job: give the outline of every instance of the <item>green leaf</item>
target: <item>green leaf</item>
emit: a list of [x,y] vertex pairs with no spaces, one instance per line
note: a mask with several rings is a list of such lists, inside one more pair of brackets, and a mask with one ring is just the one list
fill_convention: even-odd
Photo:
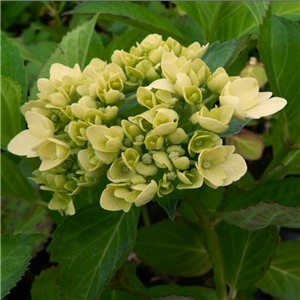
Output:
[[230,66],[237,57],[242,50],[246,47],[249,41],[248,38],[243,38],[238,40],[229,40],[225,42],[221,43],[218,41],[214,42],[208,49],[203,58],[204,62],[208,65],[212,72],[216,70],[217,68],[222,67],[226,68]]
[[172,24],[168,19],[155,13],[148,9],[137,4],[126,2],[87,2],[80,4],[77,8],[67,13],[72,14],[94,14],[99,13],[101,16],[101,18],[106,18],[110,20],[121,22],[145,31],[152,33],[159,33],[174,37],[175,38],[182,39],[183,37],[180,31],[175,27]]
[[300,25],[297,23],[281,17],[275,16],[268,16],[263,24],[259,38],[259,51],[264,64],[271,88],[275,96],[279,96],[287,99],[288,104],[284,110],[289,118],[293,118],[297,113],[299,115],[300,102],[298,100],[300,96],[300,88],[299,84],[300,80],[300,58],[299,54],[300,44]]
[[[88,64],[87,57],[91,42],[94,28],[99,15],[95,15],[90,21],[86,22],[79,26],[73,31],[69,32],[65,35],[55,51],[48,60],[44,66],[41,70],[39,74],[39,78],[49,78],[49,73],[51,65],[55,63],[60,63],[70,67],[74,67],[77,62],[82,69]],[[38,91],[36,83],[31,91],[31,98],[35,99]]]
[[110,288],[114,290],[120,290],[124,292],[126,292],[132,295],[144,297],[145,296],[149,296],[148,292],[146,288],[138,278],[136,274],[136,270],[137,264],[134,262],[126,262],[118,271],[113,278],[110,283]]
[[233,118],[232,119],[229,124],[229,128],[224,132],[219,135],[222,137],[224,137],[234,135],[240,132],[252,119],[238,120],[240,119]]
[[271,2],[271,13],[275,15],[280,16],[296,21],[300,19],[300,7],[299,2],[279,1],[281,2]]
[[117,212],[111,212],[101,209],[98,203],[89,205],[78,211],[75,216],[66,219],[62,222],[54,233],[52,242],[49,249],[51,256],[51,260],[59,263],[60,270],[59,278],[61,293],[68,299],[77,300],[75,299],[85,300],[94,299],[99,292],[120,266],[122,262],[127,256],[132,247],[134,241],[139,212],[138,208],[132,208],[129,213]]
[[40,238],[37,241],[37,250],[46,242],[53,228],[53,222],[48,213],[46,209],[34,204],[30,203],[26,201],[2,197],[1,203],[2,233],[21,234],[39,234]]
[[223,258],[225,274],[225,279],[230,286],[232,291],[237,291],[238,289],[245,288],[261,278],[264,274],[270,263],[277,244],[277,231],[275,227],[269,227],[261,230],[253,231],[246,231],[235,226],[222,222],[217,226],[217,230],[220,242],[221,250]]
[[206,273],[211,269],[211,265],[209,259],[206,249],[204,248],[201,228],[194,224],[181,221],[175,222],[174,223],[168,220],[164,220],[151,226],[141,228],[138,233],[135,250],[142,260],[159,271],[177,276],[189,277],[194,276],[199,276]]
[[188,286],[168,285],[158,285],[160,286],[155,286],[150,288],[149,291],[152,296],[159,297],[163,297],[169,295],[179,295],[189,297],[193,297],[193,299],[210,300],[215,300],[219,299],[217,298],[215,290],[199,286]]
[[36,235],[16,235],[6,234],[1,236],[1,298],[8,294],[9,292],[21,278],[24,274],[31,258],[32,245]]
[[220,208],[224,211],[228,211],[242,209],[255,205],[262,201],[268,203],[277,203],[284,206],[288,206],[295,207],[299,206],[300,188],[300,178],[288,178],[284,180],[270,181],[264,182],[263,184],[256,186],[233,198],[231,197],[225,197]]
[[1,157],[1,172],[2,192],[2,196],[5,196],[17,199],[28,200],[26,201],[34,202],[38,200],[38,197],[36,191],[33,187],[21,172],[17,164],[16,164],[2,152]]
[[[19,84],[14,81],[10,78],[1,75],[1,117],[2,121],[1,132],[1,149],[7,149],[7,146],[10,140],[22,130],[24,125],[24,120],[20,113],[21,99],[21,88]],[[3,123],[5,120],[5,124]]]
[[250,1],[240,2],[231,1],[223,2],[212,2],[202,1],[200,2],[175,2],[178,6],[189,14],[194,20],[198,22],[199,26],[204,30],[206,39],[209,43],[215,40],[225,41],[234,38],[238,38],[248,34],[253,34],[258,33],[258,27],[264,16],[269,2],[248,2]]
[[[24,61],[16,44],[10,39],[1,31],[1,75],[8,77],[14,81],[19,85],[21,89],[20,96],[20,102],[24,103],[27,99],[27,81],[26,70],[24,66]],[[20,105],[15,105],[17,110]]]
[[120,291],[116,290],[109,289],[105,289],[103,293],[101,293],[100,297],[97,299],[102,300],[149,300],[149,297],[137,296]]
[[288,207],[280,205],[276,203],[270,203],[260,202],[254,206],[249,207],[244,209],[225,212],[221,215],[222,219],[229,223],[248,230],[255,230],[267,227],[272,225],[296,228],[300,228],[300,209],[296,207]]
[[31,294],[31,296],[32,300],[39,300],[43,299],[52,300],[57,300],[61,299],[60,297],[60,293],[58,281],[58,267],[52,267],[41,272],[41,274],[37,277],[35,279],[32,285]]
[[160,197],[156,197],[155,200],[166,212],[171,220],[174,221],[176,215],[176,211],[177,205],[181,197],[181,192],[180,194],[179,190],[177,190],[161,198]]
[[89,47],[86,59],[86,63],[88,63],[94,58],[102,58],[104,49],[104,46],[101,38],[99,34],[94,30],[91,38],[90,47]]
[[278,297],[285,300],[298,299],[300,294],[300,258],[299,254],[300,240],[294,240],[292,241],[284,242],[279,245],[277,253],[268,270],[263,278],[258,282],[256,284],[257,287],[270,294]]
[[1,2],[1,13],[2,17],[1,24],[2,30],[8,28],[16,23],[24,11],[27,7],[33,4],[31,1],[12,1],[8,2]]

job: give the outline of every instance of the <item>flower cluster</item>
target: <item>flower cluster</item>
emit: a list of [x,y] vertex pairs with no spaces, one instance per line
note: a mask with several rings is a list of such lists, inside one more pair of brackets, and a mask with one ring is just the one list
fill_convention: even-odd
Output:
[[270,92],[260,93],[257,81],[251,78],[230,77],[223,68],[218,68],[213,74],[202,59],[209,45],[202,46],[196,42],[186,48],[170,37],[165,42],[161,36],[154,34],[148,36],[139,44],[131,48],[129,52],[116,50],[112,56],[112,63],[107,63],[95,57],[83,71],[77,64],[74,69],[57,63],[51,66],[49,79],[38,79],[38,100],[30,101],[21,107],[21,111],[27,120],[28,128],[20,133],[9,143],[8,150],[14,154],[41,158],[40,168],[34,172],[34,180],[44,189],[55,193],[48,207],[70,215],[75,213],[73,198],[85,187],[99,184],[100,179],[107,174],[107,178],[111,181],[102,192],[100,204],[104,209],[128,211],[132,205],[141,206],[158,197],[163,197],[175,190],[200,188],[204,183],[213,188],[229,185],[243,176],[247,168],[245,161],[240,155],[234,153],[234,146],[223,145],[223,141],[219,135],[228,130],[232,119],[258,118],[275,113],[285,106],[286,102],[283,98],[271,98]]

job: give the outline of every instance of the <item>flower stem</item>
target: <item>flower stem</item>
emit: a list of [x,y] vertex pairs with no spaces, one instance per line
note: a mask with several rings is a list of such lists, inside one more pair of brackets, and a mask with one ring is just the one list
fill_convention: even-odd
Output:
[[205,215],[201,215],[201,219],[203,223],[204,230],[206,238],[206,243],[208,251],[212,264],[214,272],[214,279],[215,285],[217,292],[217,296],[219,300],[228,300],[227,291],[225,280],[223,260],[221,252],[220,244],[217,233],[215,229],[215,225],[213,224],[208,216],[204,214]]
[[143,220],[145,226],[150,226],[151,224],[151,223],[148,211],[146,206],[142,206],[141,209],[142,216]]

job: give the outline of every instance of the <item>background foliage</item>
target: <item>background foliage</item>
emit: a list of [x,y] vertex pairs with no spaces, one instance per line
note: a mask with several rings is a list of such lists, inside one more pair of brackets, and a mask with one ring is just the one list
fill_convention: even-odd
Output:
[[[228,299],[269,299],[262,296],[269,293],[275,299],[298,300],[300,293],[300,267],[299,244],[299,222],[300,126],[300,74],[300,2],[294,2],[47,2],[1,2],[2,17],[1,50],[1,150],[2,212],[1,297],[8,299],[58,300],[107,299],[129,300],[140,299],[225,299],[215,288],[218,284],[213,282],[213,274],[218,272],[227,284],[229,293]],[[254,57],[265,66],[268,82],[262,84],[262,89],[271,90],[275,96],[284,97],[288,102],[287,107],[273,118],[249,123],[247,129],[254,133],[254,140],[264,141],[264,150],[259,160],[248,160],[249,171],[241,181],[228,188],[211,189],[207,187],[184,193],[184,200],[175,196],[159,203],[153,202],[140,212],[137,208],[128,213],[108,212],[101,209],[98,202],[102,187],[91,188],[76,198],[77,214],[73,217],[64,217],[47,210],[48,193],[39,189],[28,179],[38,163],[33,159],[21,159],[6,152],[9,140],[25,127],[24,117],[19,113],[19,106],[28,99],[35,99],[37,78],[48,77],[51,64],[59,62],[72,67],[78,62],[83,69],[94,56],[108,61],[115,48],[127,50],[150,33],[157,33],[165,37],[171,36],[186,46],[195,41],[212,44],[203,59],[213,71],[223,65],[230,75],[237,75],[243,70],[256,77],[255,68],[246,64],[249,58]],[[212,228],[217,248],[213,249],[207,244],[208,228]],[[211,270],[216,263],[210,253],[217,249],[221,268]],[[251,149],[247,141],[243,149],[245,156]],[[204,210],[209,222],[203,216]]]

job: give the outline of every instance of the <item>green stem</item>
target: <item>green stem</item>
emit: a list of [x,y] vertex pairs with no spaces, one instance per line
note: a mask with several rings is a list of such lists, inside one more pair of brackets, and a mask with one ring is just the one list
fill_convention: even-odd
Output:
[[217,99],[219,95],[217,94],[213,94],[211,95],[207,98],[202,101],[199,105],[200,107],[198,108],[202,107],[208,103]]
[[219,300],[228,300],[227,294],[227,290],[225,280],[224,268],[220,245],[216,230],[215,231],[215,226],[207,215],[201,215],[201,221],[202,219],[205,234],[208,251],[212,264],[214,272],[214,279],[215,285],[217,292],[217,296]]
[[48,209],[48,203],[44,202],[45,201],[37,200],[39,201],[31,202],[31,203],[41,206],[47,209]]
[[148,211],[146,206],[142,206],[141,209],[142,216],[143,220],[145,226],[149,226],[151,225],[151,221],[149,216]]

